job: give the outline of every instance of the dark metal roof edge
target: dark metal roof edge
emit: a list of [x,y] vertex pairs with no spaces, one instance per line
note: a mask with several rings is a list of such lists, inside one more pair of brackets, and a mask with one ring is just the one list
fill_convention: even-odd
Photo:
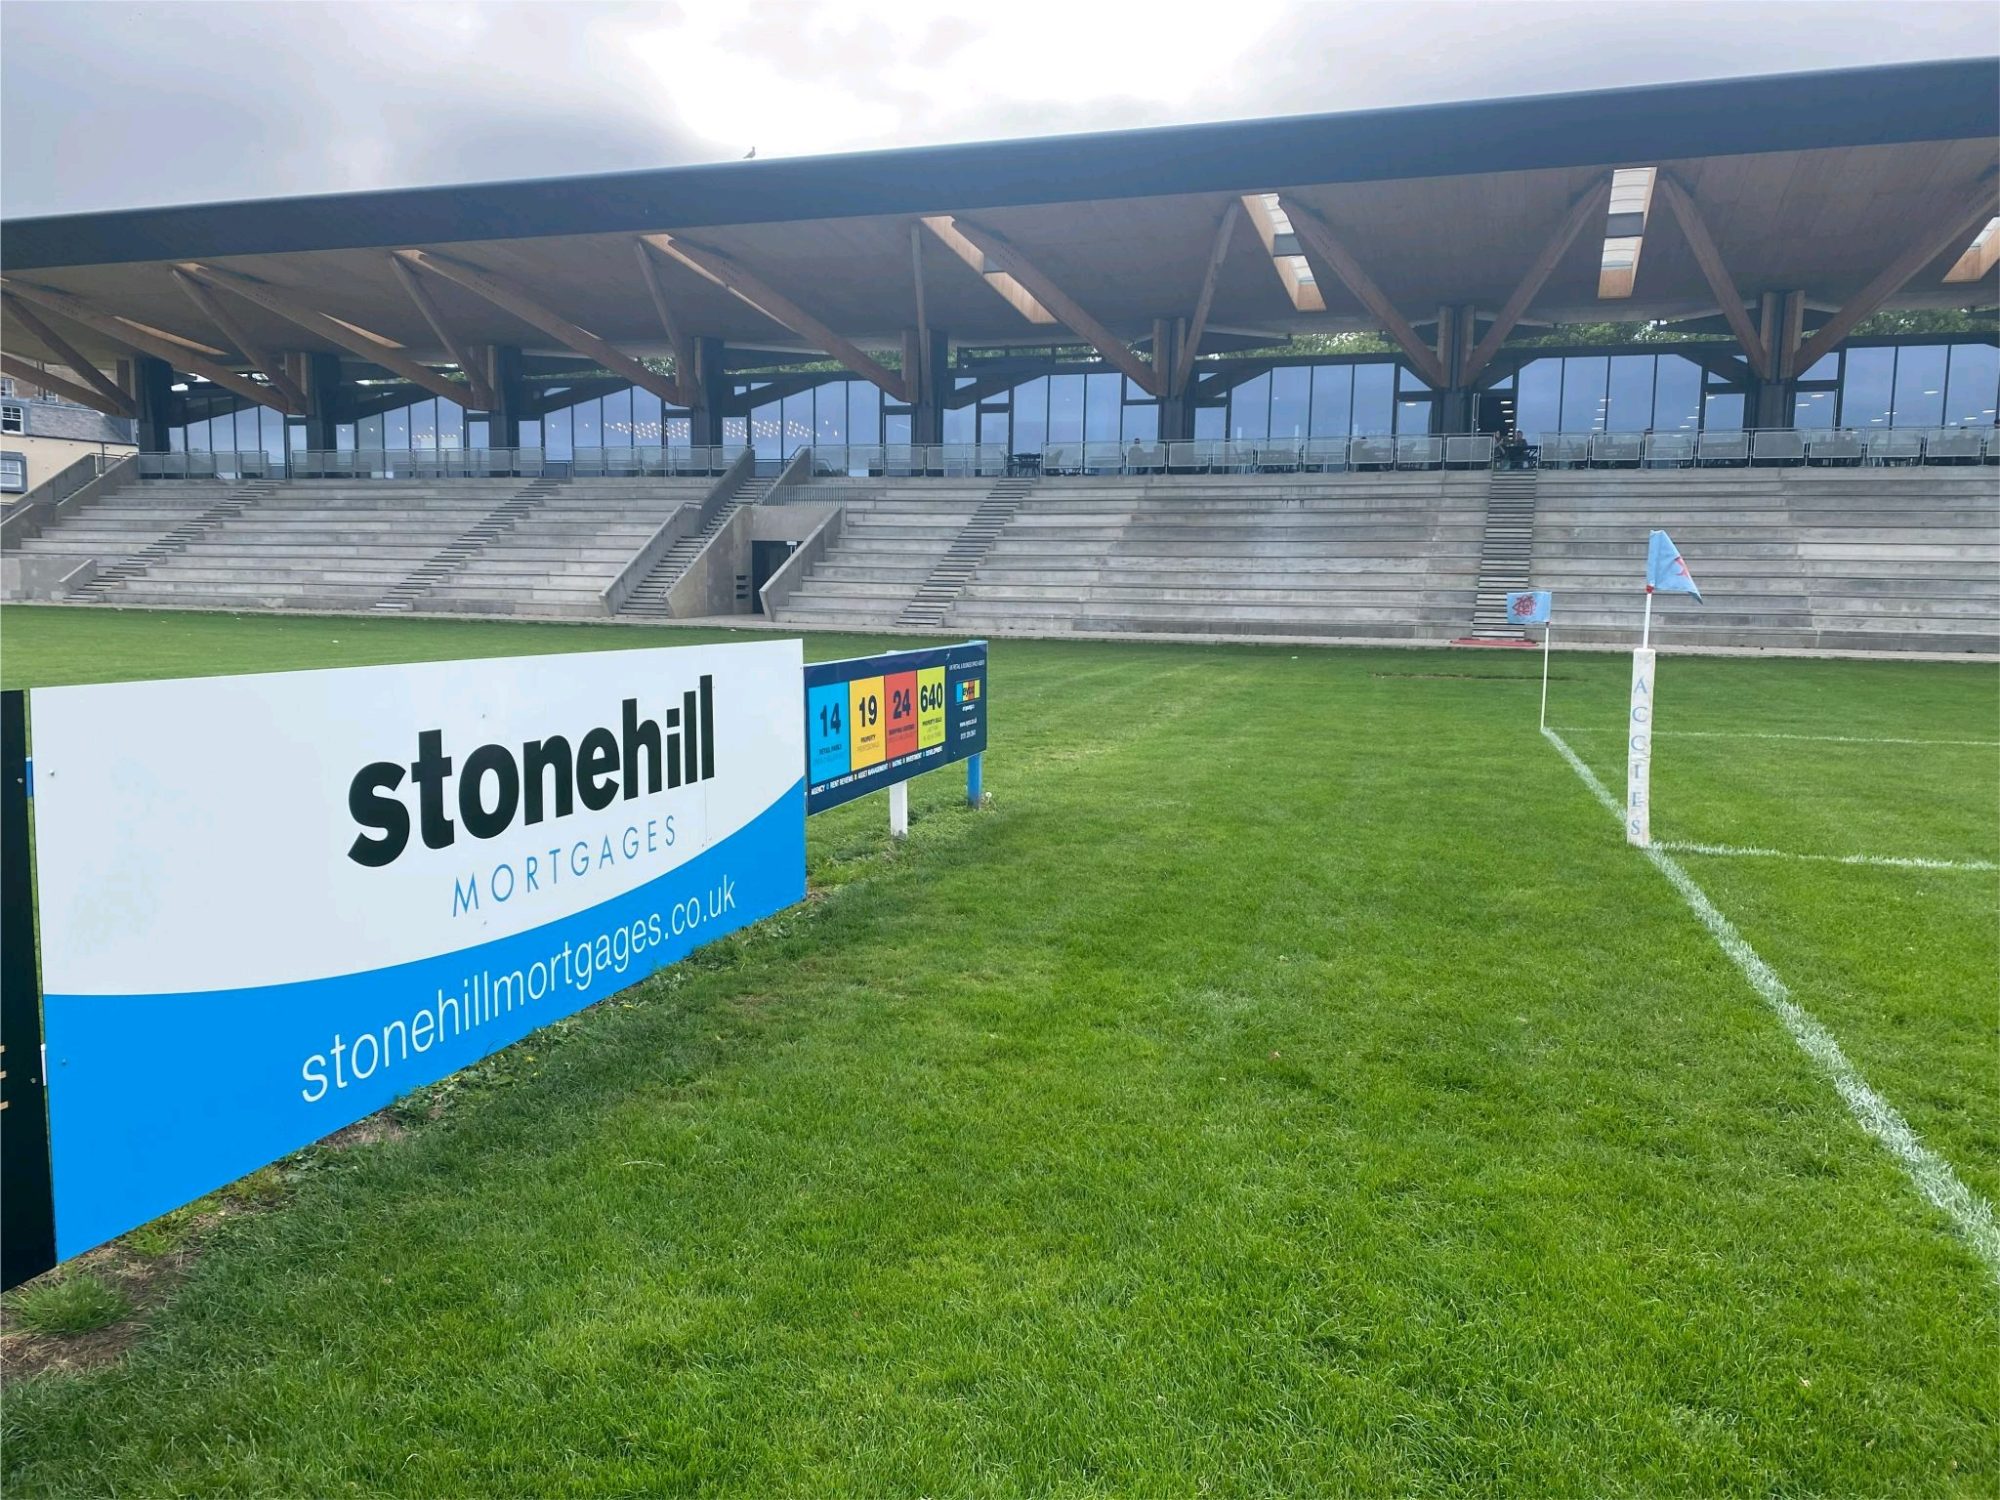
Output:
[[0,223],[0,261],[8,271],[143,261],[727,225],[1308,185],[2000,136],[2000,58],[1974,58],[1264,119],[544,179],[108,211]]

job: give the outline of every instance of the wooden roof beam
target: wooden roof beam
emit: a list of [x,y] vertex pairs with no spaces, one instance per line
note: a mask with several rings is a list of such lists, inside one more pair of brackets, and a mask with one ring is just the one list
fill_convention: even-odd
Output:
[[914,404],[914,394],[903,376],[887,367],[726,254],[664,233],[644,236],[646,242],[720,284],[739,299],[796,334],[903,403]]
[[64,379],[19,356],[0,352],[0,373],[30,382],[41,389],[53,392],[72,402],[112,416],[129,418],[135,415],[135,409],[129,399],[116,403],[97,390]]
[[1670,173],[1661,170],[1656,177],[1656,190],[1663,196],[1680,225],[1691,252],[1731,330],[1742,347],[1756,376],[1764,381],[1773,378],[1772,352],[1751,324],[1742,297],[1730,275],[1702,215],[1687,189]]
[[659,271],[658,253],[641,237],[633,243],[635,252],[649,296],[673,354],[675,397],[669,403],[681,407],[691,407],[696,404],[695,348],[666,295]]
[[377,334],[300,303],[290,293],[274,285],[243,274],[195,263],[181,263],[177,269],[214,288],[231,292],[364,359],[400,375],[413,384],[463,406],[471,395],[467,386],[454,383],[435,370],[410,358],[399,345]]
[[274,357],[249,337],[238,319],[225,308],[210,289],[177,268],[171,273],[175,282],[253,367],[275,388],[282,392],[298,412],[306,411],[307,404],[305,393],[287,374],[280,359]]
[[1465,355],[1458,384],[1469,387],[1497,353],[1579,234],[1604,206],[1609,195],[1612,180],[1608,175],[1596,182],[1572,204],[1502,307],[1486,335]]
[[[1295,231],[1289,236],[1290,244],[1281,244],[1270,203],[1277,194],[1243,194],[1237,201],[1253,227],[1294,310],[1301,312],[1325,311],[1324,300],[1306,257],[1297,253]],[[1307,274],[1301,276],[1299,266],[1304,267]]]
[[[36,336],[57,360],[86,383],[96,395],[79,403],[115,416],[132,417],[136,415],[136,404],[129,395],[98,369],[96,365],[40,318],[28,304],[13,296],[0,298],[8,311],[32,334]],[[69,386],[69,382],[52,382],[48,387]],[[21,376],[30,379],[47,377]],[[21,371],[9,371],[19,376]]]
[[1795,362],[1796,369],[1806,370],[1841,343],[1855,325],[1875,312],[1932,260],[1962,244],[1994,215],[1994,173],[1990,171],[1981,178],[1971,205],[1960,203],[1910,241],[1905,250],[1799,347]]
[[1243,212],[1241,201],[1233,198],[1226,206],[1217,227],[1192,315],[1165,394],[1174,397],[1184,392],[1191,377],[1201,340],[1205,332],[1220,274],[1235,228]]
[[1983,229],[1953,265],[1943,279],[1946,284],[1973,283],[1983,281],[2000,261],[2000,218],[1989,219]]
[[473,410],[492,412],[497,403],[482,363],[470,346],[459,340],[446,322],[435,299],[414,268],[404,260],[392,254],[390,264],[412,302],[466,378]]
[[0,278],[0,288],[20,299],[33,302],[130,349],[158,358],[185,372],[196,374],[237,396],[291,415],[292,401],[281,391],[252,381],[205,356],[192,352],[189,342],[115,315],[103,313],[71,294],[8,278]]
[[532,298],[527,291],[508,279],[461,260],[416,248],[392,252],[400,262],[449,280],[529,324],[570,349],[668,402],[681,405],[679,387],[673,379],[653,370],[599,336],[566,319]]
[[1453,382],[1432,348],[1424,342],[1324,220],[1296,200],[1281,196],[1280,202],[1292,224],[1304,253],[1324,264],[1357,300],[1363,304],[1405,355],[1417,373],[1435,388],[1446,389]]
[[953,217],[953,226],[985,254],[986,259],[1011,275],[1068,328],[1091,345],[1106,360],[1152,396],[1160,396],[1165,370],[1157,370],[1077,303],[1005,236],[975,221]]
[[1058,318],[1012,275],[993,266],[985,253],[959,230],[950,215],[925,216],[919,222],[982,279],[992,291],[1030,323],[1047,326],[1056,324]]

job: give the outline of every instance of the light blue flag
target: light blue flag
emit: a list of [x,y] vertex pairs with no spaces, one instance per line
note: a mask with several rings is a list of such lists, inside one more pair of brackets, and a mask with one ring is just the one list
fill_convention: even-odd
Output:
[[1698,602],[1703,602],[1701,592],[1695,584],[1679,551],[1664,531],[1652,530],[1649,539],[1646,586],[1648,592],[1681,592],[1693,595]]
[[1508,620],[1516,625],[1548,624],[1550,619],[1552,604],[1552,592],[1544,590],[1508,592],[1505,601]]

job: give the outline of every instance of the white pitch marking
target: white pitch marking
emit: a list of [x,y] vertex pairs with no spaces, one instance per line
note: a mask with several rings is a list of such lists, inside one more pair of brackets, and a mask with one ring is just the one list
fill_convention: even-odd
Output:
[[[1868,1085],[1826,1026],[1792,999],[1786,986],[1712,902],[1676,860],[1653,845],[1640,850],[1661,871],[1779,1019],[1795,1042],[1825,1073],[1861,1127],[1891,1152],[1923,1197],[1947,1216],[2000,1284],[2000,1230],[1990,1205],[1963,1183],[1946,1160],[1924,1144],[1898,1111]],[[1541,731],[1621,827],[1624,820],[1620,804],[1554,729]]]
[[1847,865],[1928,870],[1977,872],[2000,870],[2000,864],[1983,860],[1954,860],[1919,857],[1878,856],[1861,854],[1841,855],[1793,852],[1754,846],[1727,846],[1684,841],[1656,841],[1656,847],[1672,852],[1712,856],[1762,857],[1804,861],[1828,862]]
[[[1652,737],[1794,741],[1874,745],[1992,748],[2000,748],[2000,740],[1933,739],[1828,735],[1770,732],[1704,731],[1656,731]],[[1622,729],[1599,727],[1568,727],[1555,732],[1567,734],[1624,733]]]

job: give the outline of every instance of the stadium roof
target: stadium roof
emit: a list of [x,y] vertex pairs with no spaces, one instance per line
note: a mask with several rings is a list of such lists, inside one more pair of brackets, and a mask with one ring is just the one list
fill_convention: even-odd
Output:
[[[1117,340],[1144,340],[1158,319],[1192,318],[1210,331],[1274,335],[1427,320],[1444,304],[1495,313],[1545,268],[1523,311],[1539,320],[1682,318],[1715,313],[1723,286],[1742,293],[1802,290],[1811,308],[1849,305],[1901,262],[1919,261],[1890,294],[1896,306],[1990,305],[2000,234],[1967,252],[1993,206],[2000,155],[2000,62],[1986,58],[1243,122],[543,180],[38,218],[0,225],[0,265],[18,298],[54,291],[98,318],[123,319],[215,353],[231,368],[257,365],[256,349],[357,350],[352,324],[417,361],[446,362],[474,344],[579,350],[547,322],[578,325],[630,355],[662,354],[694,335],[763,348],[829,349],[829,337],[879,345],[920,323],[975,344],[1068,342],[1080,316]],[[125,325],[71,321],[71,306],[44,298],[36,319],[94,358],[122,355]],[[0,338],[12,355],[61,361],[8,298]]]

